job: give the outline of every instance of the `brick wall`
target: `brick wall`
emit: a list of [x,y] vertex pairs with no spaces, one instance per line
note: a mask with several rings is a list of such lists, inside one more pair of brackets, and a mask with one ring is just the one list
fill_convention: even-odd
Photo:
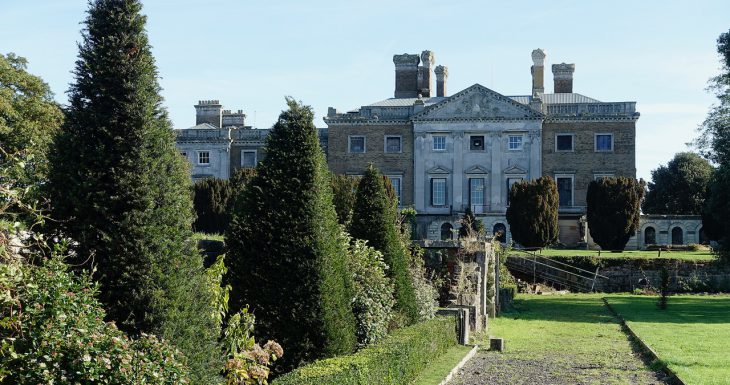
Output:
[[[542,174],[554,177],[556,172],[574,173],[574,206],[585,206],[587,187],[590,181],[594,180],[594,174],[602,172],[609,172],[616,176],[636,177],[635,150],[636,131],[634,121],[620,122],[554,122],[546,121],[543,125],[542,168]],[[613,133],[613,152],[595,152],[595,133]],[[573,152],[556,152],[555,140],[558,133],[574,134]]]
[[[387,175],[394,174],[402,174],[402,205],[411,205],[413,201],[413,129],[411,124],[405,123],[401,125],[359,125],[329,124],[328,153],[328,164],[331,171],[338,174],[362,174],[369,163],[373,163],[381,172]],[[348,153],[348,136],[366,136],[366,153]],[[386,135],[401,136],[401,153],[385,153],[385,139]]]

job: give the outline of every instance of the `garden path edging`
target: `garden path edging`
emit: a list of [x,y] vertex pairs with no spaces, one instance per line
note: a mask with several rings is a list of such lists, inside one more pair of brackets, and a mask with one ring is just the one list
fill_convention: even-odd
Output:
[[475,344],[473,347],[462,359],[449,373],[438,385],[446,385],[456,374],[470,359],[474,357],[474,356],[478,350],[479,346]]
[[656,352],[641,339],[626,322],[624,318],[610,305],[607,299],[603,296],[602,300],[607,308],[619,321],[622,327],[622,331],[638,344],[644,354],[648,355],[653,361],[661,363],[661,368],[659,369],[667,375],[667,382],[672,385],[686,385],[681,378],[660,359]]

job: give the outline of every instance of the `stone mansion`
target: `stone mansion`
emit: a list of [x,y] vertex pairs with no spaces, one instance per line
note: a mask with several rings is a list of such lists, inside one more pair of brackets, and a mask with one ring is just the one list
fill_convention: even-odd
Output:
[[[448,67],[435,65],[434,53],[394,55],[395,85],[393,97],[362,106],[355,110],[342,113],[331,107],[324,120],[328,128],[319,130],[320,140],[326,152],[330,170],[337,174],[360,175],[371,162],[390,179],[402,206],[414,206],[417,212],[417,231],[420,238],[437,239],[450,236],[468,206],[483,221],[488,231],[504,234],[501,241],[509,241],[509,227],[505,217],[510,186],[518,181],[535,179],[543,175],[553,176],[558,186],[560,242],[567,245],[592,243],[585,224],[586,192],[589,181],[606,176],[636,177],[635,156],[636,123],[640,116],[633,101],[603,102],[573,91],[574,64],[552,64],[553,93],[545,90],[545,52],[537,48],[532,53],[532,86],[528,95],[506,96],[477,83],[451,95],[447,94]],[[254,167],[264,156],[264,143],[269,130],[258,130],[244,125],[244,113],[224,110],[217,100],[199,102],[196,106],[196,126],[178,131],[178,147],[191,163],[193,179],[216,177],[227,178],[237,167]],[[697,218],[654,218],[649,221],[642,219],[642,227],[626,248],[639,248],[648,243],[698,243],[701,223]],[[681,239],[675,238],[678,227]]]

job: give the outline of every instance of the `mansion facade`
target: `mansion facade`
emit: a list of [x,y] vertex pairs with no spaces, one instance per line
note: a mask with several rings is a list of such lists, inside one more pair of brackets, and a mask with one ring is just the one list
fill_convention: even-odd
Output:
[[[532,86],[528,95],[506,96],[477,83],[452,95],[447,95],[448,67],[435,65],[434,54],[428,50],[416,55],[394,55],[395,89],[392,97],[343,113],[330,106],[324,121],[328,127],[317,130],[332,173],[360,176],[371,162],[391,180],[401,207],[412,206],[417,210],[417,236],[421,239],[452,238],[466,209],[470,208],[490,233],[498,234],[501,241],[506,243],[511,237],[505,215],[510,187],[518,181],[533,180],[545,175],[555,178],[559,193],[559,241],[566,245],[592,244],[585,219],[587,185],[594,179],[610,176],[635,177],[636,124],[639,114],[633,101],[604,102],[573,91],[574,64],[552,64],[553,93],[545,92],[545,53],[539,49],[532,51]],[[270,130],[246,127],[243,111],[224,110],[219,100],[200,100],[196,106],[196,126],[176,130],[178,150],[189,160],[193,181],[213,177],[227,179],[239,168],[254,167],[266,156],[265,143]],[[645,216],[635,236],[629,240],[626,249],[637,249],[649,244],[685,244],[702,242],[701,219],[693,216]]]
[[556,180],[560,196],[559,217],[561,243],[572,245],[589,241],[584,219],[588,183],[597,178],[609,176],[636,177],[635,158],[636,123],[639,117],[633,101],[605,102],[573,92],[574,64],[552,64],[554,93],[545,92],[544,79],[545,53],[539,49],[532,51],[532,86],[529,95],[506,96],[477,83],[450,96],[446,93],[448,68],[434,65],[434,54],[428,50],[416,55],[394,55],[395,73],[394,97],[363,106],[344,114],[331,107],[324,120],[328,127],[328,165],[334,173],[360,175],[368,163],[372,163],[391,179],[403,206],[414,206],[418,214],[418,233],[421,238],[439,239],[460,226],[459,221],[468,206],[490,230],[510,236],[505,216],[510,185],[522,180],[533,180],[547,174]]

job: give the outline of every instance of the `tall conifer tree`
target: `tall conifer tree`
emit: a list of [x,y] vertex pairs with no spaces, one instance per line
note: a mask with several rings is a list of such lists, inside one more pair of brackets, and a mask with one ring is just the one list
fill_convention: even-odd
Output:
[[190,192],[190,180],[184,161],[175,148],[174,134],[162,103],[155,65],[145,29],[146,17],[140,14],[142,6],[138,0],[91,0],[82,35],[65,122],[50,155],[52,168],[48,187],[52,205],[52,216],[59,232],[73,241],[74,263],[86,268],[95,267],[94,277],[100,284],[100,298],[107,309],[109,318],[130,334],[153,333],[171,342],[185,354],[197,383],[211,383],[217,380],[219,350],[216,342],[220,329],[213,318],[212,295],[204,280],[202,259],[191,242],[193,213]]
[[376,168],[370,165],[367,169],[358,186],[353,214],[350,227],[352,237],[368,241],[368,245],[383,253],[384,259],[389,268],[388,275],[394,280],[396,299],[396,308],[402,312],[410,322],[415,322],[419,317],[418,307],[414,290],[409,271],[408,251],[400,240],[399,228],[397,224],[397,201],[393,192],[389,193],[390,183]]
[[559,233],[558,218],[559,195],[555,181],[549,175],[533,181],[524,181],[514,184],[509,192],[509,205],[506,212],[506,218],[510,226],[510,231],[515,242],[527,247],[544,247],[557,242]]
[[256,332],[260,337],[275,339],[287,352],[279,362],[279,372],[316,359],[351,352],[356,345],[355,322],[351,302],[354,297],[352,278],[347,270],[347,245],[340,242],[340,230],[332,201],[332,190],[324,156],[319,143],[311,109],[287,97],[288,110],[281,113],[267,140],[266,149],[267,156],[258,166],[256,175],[236,199],[231,222],[226,234],[228,269],[226,280],[232,287],[230,302],[232,312],[238,311],[247,304],[256,315],[257,323]]

